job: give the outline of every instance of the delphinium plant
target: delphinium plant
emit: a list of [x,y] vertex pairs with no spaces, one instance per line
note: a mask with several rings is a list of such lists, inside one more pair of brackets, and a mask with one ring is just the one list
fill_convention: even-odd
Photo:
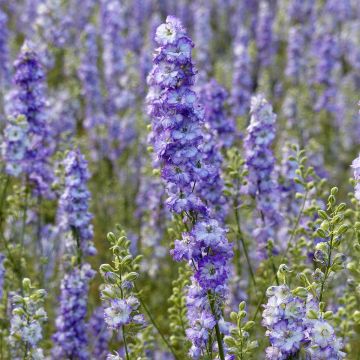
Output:
[[10,358],[15,359],[38,360],[45,359],[40,343],[43,338],[42,324],[47,320],[47,315],[43,307],[42,307],[46,294],[45,290],[41,289],[38,290],[34,288],[28,278],[24,278],[22,285],[22,294],[13,294],[10,299],[10,309],[11,313],[10,324],[10,333],[8,338],[10,350]]
[[[146,358],[146,352],[151,346],[151,342],[147,344],[144,337],[144,343],[138,345],[142,346],[142,352],[135,355],[139,350],[136,345],[136,338],[141,331],[144,331],[147,325],[140,308],[140,302],[135,282],[139,275],[137,272],[142,256],[133,257],[129,250],[130,242],[122,230],[117,237],[114,233],[109,233],[107,238],[111,245],[112,257],[112,265],[108,264],[102,264],[100,268],[100,272],[105,283],[101,290],[101,298],[103,303],[105,320],[108,328],[121,335],[124,351],[124,359],[129,360],[136,356],[136,358]],[[151,334],[147,334],[151,339]]]
[[[184,230],[181,240],[176,240],[172,253],[175,260],[189,262],[194,272],[192,283],[187,296],[188,316],[190,328],[186,332],[193,345],[190,352],[194,358],[203,355],[211,356],[214,351],[218,351],[220,358],[224,359],[224,348],[219,323],[222,305],[226,291],[226,280],[228,276],[228,264],[231,257],[230,247],[224,231],[216,220],[211,218],[211,208],[207,208],[206,199],[202,199],[197,186],[201,189],[202,183],[208,185],[211,178],[216,179],[219,169],[207,162],[203,151],[199,150],[199,144],[204,137],[202,128],[203,118],[203,109],[198,105],[196,93],[190,88],[194,82],[194,72],[191,56],[192,43],[179,20],[173,17],[168,17],[166,23],[159,26],[156,32],[156,40],[160,46],[154,58],[154,66],[149,76],[150,91],[148,95],[149,113],[153,120],[151,139],[161,167],[161,174],[166,186],[168,194],[167,204],[172,212],[184,218]],[[213,347],[217,343],[217,350]]]

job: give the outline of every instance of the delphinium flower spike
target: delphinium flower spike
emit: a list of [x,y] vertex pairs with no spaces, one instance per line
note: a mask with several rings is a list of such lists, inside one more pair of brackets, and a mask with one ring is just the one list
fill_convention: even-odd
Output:
[[212,35],[211,20],[211,7],[207,1],[198,1],[193,3],[194,7],[194,40],[197,44],[196,51],[196,60],[197,66],[199,70],[197,82],[199,85],[203,84],[207,81],[210,74],[211,68],[210,48],[211,44]]
[[86,319],[87,313],[87,305],[90,280],[94,277],[95,271],[91,269],[90,265],[86,263],[69,270],[65,275],[61,282],[58,313],[55,321],[56,331],[53,336],[54,344],[52,351],[52,356],[57,359],[74,359],[85,360],[89,359],[87,329]]
[[94,277],[95,272],[88,263],[84,262],[84,255],[94,255],[95,249],[92,243],[93,232],[91,222],[92,216],[89,212],[89,206],[90,194],[87,188],[87,182],[89,175],[85,159],[79,150],[72,150],[67,155],[64,162],[65,168],[65,188],[59,204],[59,226],[70,234],[66,250],[65,265],[65,274],[61,282],[60,297],[58,312],[55,324],[57,329],[53,336],[54,346],[51,353],[58,359],[66,359],[73,358],[85,360],[89,358],[88,345],[88,338],[86,334],[87,326],[86,322],[88,294],[90,280]]
[[221,171],[223,164],[223,159],[221,151],[231,146],[236,136],[236,131],[233,119],[226,113],[225,106],[225,102],[228,96],[226,90],[222,87],[213,79],[202,87],[200,93],[200,100],[204,108],[205,127],[203,132],[204,140],[201,145],[200,149],[204,155],[204,161],[213,166],[213,175],[211,180],[207,179],[198,184],[199,193],[199,197],[203,199],[215,218],[219,220],[224,220],[228,211],[225,198],[223,194],[224,190],[224,182],[221,175]]
[[66,245],[71,248],[70,253],[82,252],[77,256],[88,255],[94,255],[96,251],[92,242],[93,234],[93,227],[91,223],[92,216],[89,210],[90,194],[87,185],[90,176],[86,159],[81,153],[79,149],[69,151],[64,161],[65,173],[65,186],[64,191],[59,200],[58,221],[60,227],[65,234],[70,233],[69,243]]
[[204,113],[198,102],[196,94],[192,89],[194,82],[194,70],[191,58],[192,41],[187,37],[185,30],[178,19],[169,16],[165,23],[158,27],[155,38],[159,46],[154,57],[154,66],[149,76],[148,110],[152,120],[152,133],[150,137],[161,169],[161,174],[169,195],[167,204],[173,213],[182,215],[189,230],[183,233],[182,240],[176,240],[172,255],[176,261],[187,261],[193,268],[194,274],[187,298],[189,327],[187,334],[193,345],[190,351],[192,356],[196,358],[210,346],[216,336],[220,358],[224,360],[224,350],[218,323],[221,316],[221,310],[227,288],[226,284],[229,273],[229,261],[231,257],[231,247],[227,241],[225,230],[221,228],[217,220],[209,218],[212,209],[207,208],[205,199],[200,198],[196,186],[210,179],[219,170],[216,166],[212,168],[206,161],[206,155],[199,146],[204,137],[203,129]]
[[250,108],[250,101],[253,88],[253,80],[251,75],[252,65],[249,50],[249,35],[247,30],[239,25],[234,42],[233,79],[232,83],[231,96],[232,113],[235,118],[246,115]]
[[[105,107],[107,123],[107,139],[106,143],[111,144],[106,155],[115,163],[123,152],[133,141],[135,136],[134,118],[135,98],[135,94],[129,85],[133,79],[130,78],[131,66],[126,61],[129,56],[129,44],[126,37],[126,30],[130,31],[126,26],[131,19],[126,18],[131,15],[128,13],[130,5],[118,0],[101,0],[100,4],[101,26],[101,30],[103,50],[102,58],[104,65],[104,81],[107,92],[105,102]],[[141,7],[141,5],[134,3],[134,7]],[[136,26],[136,35],[140,31]]]
[[96,28],[93,24],[87,24],[84,30],[84,50],[81,55],[81,63],[78,70],[78,74],[82,85],[82,93],[85,99],[85,114],[84,127],[88,132],[94,148],[92,149],[94,157],[103,157],[105,150],[104,151],[106,131],[106,123],[104,99],[102,94],[100,73],[97,65],[99,56],[97,38],[98,32]]
[[218,83],[215,79],[212,79],[201,87],[200,99],[204,107],[205,113],[205,118],[206,126],[215,132],[220,148],[230,148],[236,137],[236,129],[234,119],[230,116],[226,110],[226,105],[229,95],[225,88]]
[[22,157],[21,168],[28,177],[31,184],[33,184],[35,193],[40,196],[45,197],[52,197],[51,187],[54,177],[50,166],[49,159],[52,153],[51,138],[51,133],[46,113],[46,108],[44,91],[45,83],[45,76],[39,58],[29,42],[25,42],[21,49],[20,53],[14,64],[15,72],[13,80],[14,84],[14,88],[11,92],[9,106],[7,110],[8,114],[14,117],[25,116],[27,124],[26,136],[21,135],[25,129],[25,125],[21,125],[22,129],[19,133],[20,139],[15,137],[17,134],[12,127],[13,124],[9,124],[9,141],[21,141],[25,149],[21,149]]
[[278,187],[274,177],[274,169],[275,159],[271,147],[271,145],[275,138],[275,128],[276,116],[273,112],[271,105],[265,99],[261,94],[252,98],[251,107],[251,117],[250,124],[247,129],[248,133],[244,141],[246,166],[248,171],[247,180],[247,193],[255,199],[256,203],[256,208],[260,216],[257,222],[257,226],[254,230],[254,236],[258,243],[258,249],[261,257],[267,257],[266,248],[270,239],[274,240],[275,230],[281,219],[279,212],[279,203],[277,195]]
[[274,55],[274,44],[275,46],[273,30],[274,14],[274,9],[272,9],[270,3],[267,1],[260,1],[258,12],[257,24],[256,33],[256,43],[258,54],[257,53],[259,64],[263,68],[270,66],[272,63]]

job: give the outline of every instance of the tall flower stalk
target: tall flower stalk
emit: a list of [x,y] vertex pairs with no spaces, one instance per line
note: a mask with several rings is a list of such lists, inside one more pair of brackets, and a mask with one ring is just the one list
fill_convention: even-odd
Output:
[[247,180],[247,193],[255,199],[256,203],[256,208],[259,215],[255,229],[253,234],[258,244],[259,255],[263,258],[267,256],[267,248],[271,239],[274,240],[275,230],[281,219],[279,212],[279,204],[277,194],[278,190],[278,186],[275,180],[274,173],[275,158],[271,149],[271,145],[275,138],[275,128],[276,116],[273,112],[271,106],[261,94],[252,98],[251,109],[251,117],[250,124],[247,129],[248,133],[244,141],[246,166],[248,171]]
[[55,324],[56,330],[53,339],[55,344],[51,354],[58,359],[89,359],[86,317],[87,313],[87,305],[90,280],[94,277],[95,271],[91,269],[90,264],[84,262],[84,255],[94,255],[95,249],[92,243],[93,232],[91,222],[92,216],[88,210],[90,195],[86,184],[89,177],[87,163],[80,150],[69,152],[65,160],[65,188],[59,204],[59,219],[60,225],[64,232],[68,232],[68,243],[66,249],[66,255],[72,259],[66,262],[66,272],[61,282],[61,289],[58,313]]
[[[20,124],[14,125],[13,120],[10,120],[6,132],[8,153],[4,157],[10,156],[13,166],[7,165],[8,174],[15,175],[25,174],[30,184],[32,184],[35,194],[41,197],[52,197],[51,186],[54,179],[52,170],[50,166],[50,157],[52,153],[51,140],[51,132],[48,121],[46,111],[45,86],[45,76],[39,57],[29,42],[25,42],[14,65],[15,72],[13,80],[14,84],[10,97],[10,104],[7,109],[8,114],[15,118],[22,116],[26,118]],[[21,148],[17,150],[12,147],[12,142],[21,142]]]
[[199,196],[198,186],[215,177],[219,170],[216,166],[212,167],[204,152],[199,145],[205,139],[203,130],[204,120],[204,112],[199,103],[196,93],[192,90],[195,72],[191,57],[192,42],[179,20],[169,15],[165,23],[157,28],[155,40],[159,46],[154,57],[154,65],[149,77],[148,112],[152,119],[152,132],[150,137],[156,156],[161,168],[161,174],[169,196],[166,202],[170,210],[182,218],[185,230],[181,240],[176,240],[172,255],[176,261],[186,261],[192,266],[194,273],[187,297],[189,328],[186,333],[193,345],[190,351],[192,357],[198,358],[202,354],[213,354],[213,338],[217,340],[218,352],[221,359],[225,358],[222,336],[219,326],[224,298],[227,289],[226,284],[229,274],[229,262],[232,256],[231,249],[226,237],[226,231],[222,229],[217,220],[209,218],[212,211],[207,202]]

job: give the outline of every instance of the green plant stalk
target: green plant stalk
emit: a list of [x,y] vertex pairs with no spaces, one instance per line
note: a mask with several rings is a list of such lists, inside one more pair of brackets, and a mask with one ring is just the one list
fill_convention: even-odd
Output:
[[[166,345],[170,351],[173,355],[176,360],[180,360],[176,354],[175,350],[170,343],[166,338],[160,329],[158,325],[155,321],[146,305],[139,295],[138,296],[139,300],[141,305],[145,311],[151,322],[155,328]],[[135,289],[139,294],[139,290],[138,290],[136,285],[135,284]]]
[[[288,242],[287,247],[282,257],[281,262],[282,264],[285,260],[287,254],[290,248],[290,245],[295,235],[295,233],[297,229],[300,222],[300,220],[304,211],[306,200],[307,200],[308,190],[306,189],[301,208],[298,215],[297,219],[292,230],[292,232]],[[258,304],[256,308],[255,313],[252,320],[255,321],[259,312],[261,305],[264,301],[266,295],[264,292],[263,295]],[[276,280],[276,279],[275,275],[272,281]]]
[[210,305],[211,311],[214,317],[216,322],[215,326],[215,330],[217,342],[218,344],[219,356],[221,360],[225,360],[224,350],[223,343],[221,336],[221,334],[216,316],[216,315],[213,302],[211,298],[211,294],[209,290],[208,293],[208,298]]
[[327,279],[329,275],[329,273],[331,262],[332,249],[333,241],[333,231],[332,231],[329,245],[328,256],[328,260],[326,266],[326,268],[323,281],[322,281],[320,293],[319,298],[319,302],[321,302],[323,297],[325,285]]
[[256,285],[257,287],[256,280],[254,274],[254,273],[250,260],[246,244],[244,239],[242,235],[242,231],[241,231],[239,214],[237,202],[237,200],[236,199],[234,206],[235,212],[235,216],[237,228],[237,240],[240,240],[243,248],[246,259],[248,266],[251,278],[256,288]]

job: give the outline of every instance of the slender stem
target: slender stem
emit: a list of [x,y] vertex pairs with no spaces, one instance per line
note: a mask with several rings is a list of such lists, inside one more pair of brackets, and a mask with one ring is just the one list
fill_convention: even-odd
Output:
[[277,274],[277,270],[275,265],[273,256],[270,256],[271,264],[272,268],[275,278],[277,286],[279,286],[280,282],[279,284],[279,280]]
[[235,203],[235,216],[237,228],[237,232],[238,238],[237,236],[238,241],[240,239],[244,252],[248,266],[251,277],[252,280],[256,288],[256,281],[250,260],[250,259],[245,241],[243,237],[240,225],[239,213],[237,205],[237,200]]
[[[175,350],[170,343],[163,334],[158,325],[155,321],[149,310],[144,302],[139,295],[138,297],[141,305],[145,311],[151,322],[155,328],[166,345],[170,351],[173,355],[176,360],[180,360],[176,354]],[[137,288],[135,284],[135,290],[139,293],[138,289]]]
[[285,251],[282,257],[282,262],[284,261],[288,252],[290,248],[290,246],[295,236],[296,231],[298,227],[299,223],[303,213],[308,194],[308,190],[306,190],[304,196],[301,208],[298,214],[296,221],[292,230],[291,235],[287,244],[286,250]]
[[122,335],[125,349],[126,357],[127,360],[130,360],[128,352],[127,343],[125,333],[125,328],[126,327],[122,326]]
[[329,245],[328,256],[328,260],[326,266],[326,268],[323,281],[322,281],[320,293],[319,298],[319,302],[323,301],[322,300],[324,291],[325,283],[328,277],[331,263],[332,248],[333,238],[333,234],[332,232]]
[[[287,247],[282,257],[281,263],[283,263],[285,260],[291,244],[294,237],[297,229],[300,222],[300,220],[304,211],[306,200],[307,200],[308,190],[306,190],[304,195],[303,202],[292,231],[291,235],[288,242]],[[264,291],[263,295],[258,304],[254,315],[253,317],[253,321],[255,321],[259,312],[262,303],[263,303],[266,296],[266,294]],[[276,276],[273,277],[272,282],[276,280]]]
[[2,221],[6,218],[3,215],[3,211],[5,203],[7,191],[10,181],[10,177],[8,174],[5,181],[4,189],[3,187],[2,193],[0,199],[0,225],[2,225]]
[[208,297],[210,305],[211,311],[214,317],[216,322],[215,326],[215,330],[217,342],[218,344],[219,356],[221,360],[225,360],[224,350],[222,338],[217,319],[216,314],[214,307],[214,303],[210,291],[208,291]]

